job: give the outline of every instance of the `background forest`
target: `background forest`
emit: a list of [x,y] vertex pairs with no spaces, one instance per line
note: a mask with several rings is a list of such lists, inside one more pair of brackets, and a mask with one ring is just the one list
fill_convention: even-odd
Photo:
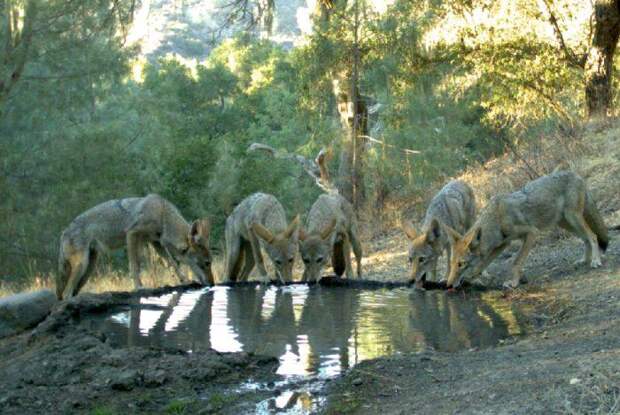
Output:
[[[157,192],[175,203],[188,219],[209,215],[214,224],[213,243],[219,248],[225,218],[239,201],[256,190],[275,194],[290,213],[306,212],[320,191],[297,164],[245,151],[255,141],[312,159],[322,147],[333,153],[329,167],[343,193],[355,202],[359,216],[389,221],[404,207],[427,201],[430,187],[469,167],[507,151],[516,153],[552,134],[568,134],[583,118],[613,114],[613,58],[620,28],[620,12],[615,1],[539,0],[492,1],[318,0],[314,1],[214,0],[0,0],[0,279],[16,283],[55,271],[59,234],[77,214],[105,200]],[[115,253],[115,262],[124,266],[123,252]]]

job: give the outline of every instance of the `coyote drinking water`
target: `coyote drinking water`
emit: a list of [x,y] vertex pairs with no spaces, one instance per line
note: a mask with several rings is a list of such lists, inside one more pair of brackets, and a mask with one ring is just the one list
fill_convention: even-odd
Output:
[[265,268],[261,251],[261,244],[272,261],[275,269],[275,279],[279,280],[284,283],[291,281],[298,236],[299,218],[298,216],[287,226],[284,208],[274,196],[262,193],[255,193],[246,198],[238,205],[227,219],[225,231],[226,247],[226,262],[225,279],[229,281],[245,281],[255,266],[257,267],[263,282],[268,283],[269,279]]
[[572,171],[558,171],[549,175],[541,177],[529,183],[522,189],[507,195],[499,195],[492,198],[470,230],[456,242],[453,256],[464,267],[448,277],[447,286],[458,287],[464,279],[474,277],[484,270],[513,240],[521,239],[522,246],[511,267],[511,280],[503,284],[507,288],[517,287],[520,281],[520,268],[532,247],[538,230],[559,226],[576,235],[583,240],[585,247],[584,261],[594,268],[601,266],[601,251],[605,253],[609,240],[606,227],[589,192],[583,179]]
[[[445,185],[433,198],[430,203],[423,222],[421,231],[418,233],[409,221],[404,224],[404,231],[409,241],[409,262],[411,266],[411,281],[415,282],[419,288],[428,274],[432,275],[433,280],[436,280],[437,260],[445,249],[447,256],[447,269],[446,278],[457,265],[456,258],[451,254],[455,240],[455,235],[459,235],[467,231],[474,221],[476,213],[475,198],[472,190],[465,182],[454,180]],[[460,232],[455,234],[453,230]]]
[[205,219],[194,221],[190,226],[172,203],[157,195],[152,194],[141,198],[130,198],[111,200],[95,206],[75,218],[63,232],[60,239],[59,272],[56,281],[56,295],[60,299],[77,295],[88,279],[94,267],[98,254],[127,246],[130,272],[133,277],[136,288],[141,288],[139,251],[149,243],[174,269],[183,283],[186,279],[179,268],[179,262],[188,265],[203,284],[213,284],[213,279],[208,239],[210,229],[209,222]]
[[303,281],[317,281],[320,277],[321,270],[330,257],[335,274],[340,276],[346,271],[347,278],[351,278],[353,273],[351,263],[350,252],[352,247],[356,258],[356,277],[361,278],[361,267],[362,251],[357,232],[354,214],[352,207],[342,196],[322,194],[315,202],[309,212],[305,228],[300,231],[299,242],[300,253],[305,266]]

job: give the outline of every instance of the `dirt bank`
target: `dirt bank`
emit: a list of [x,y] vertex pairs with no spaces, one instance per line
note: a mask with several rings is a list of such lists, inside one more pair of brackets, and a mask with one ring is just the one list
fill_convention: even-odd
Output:
[[[213,351],[189,353],[182,350],[138,347],[112,348],[102,334],[88,330],[76,324],[80,315],[105,311],[111,307],[131,304],[136,296],[125,293],[98,295],[82,295],[77,299],[64,304],[33,332],[2,341],[0,347],[0,414],[92,413],[103,414],[126,413],[210,413],[214,412],[240,413],[253,411],[255,404],[268,396],[260,392],[239,387],[249,379],[265,382],[273,381],[277,359],[244,353],[220,353]],[[165,292],[166,289],[150,290],[155,294]]]
[[[486,350],[473,350],[456,353],[440,353],[430,350],[420,354],[404,355],[363,362],[330,386],[327,391],[326,413],[397,414],[422,413],[434,414],[453,413],[520,414],[545,413],[620,413],[620,253],[619,232],[612,232],[613,239],[602,268],[591,270],[587,267],[573,264],[582,254],[582,243],[575,238],[555,240],[551,237],[541,240],[528,259],[523,271],[531,283],[507,295],[513,302],[532,305],[530,335]],[[490,270],[490,279],[496,282],[502,279],[508,263],[506,254],[503,261],[498,261]]]

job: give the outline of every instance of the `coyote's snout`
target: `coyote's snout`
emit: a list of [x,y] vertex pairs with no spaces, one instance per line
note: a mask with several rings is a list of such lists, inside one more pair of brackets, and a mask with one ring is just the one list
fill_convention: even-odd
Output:
[[261,249],[261,244],[274,264],[275,272],[275,279],[284,283],[292,281],[292,273],[298,237],[299,220],[298,216],[287,226],[284,208],[274,196],[262,193],[255,193],[242,201],[227,219],[225,232],[226,244],[226,263],[225,278],[229,281],[245,281],[256,265],[262,280],[266,283],[270,280],[265,269]]
[[331,257],[334,273],[340,276],[346,272],[347,277],[351,278],[353,274],[351,263],[350,252],[352,248],[356,258],[356,270],[357,278],[361,277],[361,268],[362,250],[357,234],[357,228],[352,207],[344,198],[338,195],[323,195],[318,197],[309,212],[305,229],[300,230],[299,243],[300,252],[305,268],[302,280],[312,282],[319,280],[322,268]]
[[214,284],[211,268],[211,257],[209,247],[209,222],[205,219],[194,221],[190,226],[172,203],[157,195],[152,194],[142,198],[129,198],[107,201],[88,210],[77,217],[73,221],[63,232],[60,239],[59,270],[56,281],[56,294],[59,299],[75,296],[85,284],[94,268],[97,257],[102,253],[127,246],[130,272],[133,276],[135,288],[141,287],[140,275],[140,252],[148,243],[173,267],[182,282],[187,280],[179,268],[180,262],[189,266],[203,284]]
[[558,171],[530,182],[523,189],[507,195],[500,195],[492,198],[468,233],[458,241],[456,250],[459,261],[470,252],[469,258],[464,258],[465,266],[460,272],[452,274],[448,280],[448,286],[458,287],[464,279],[474,277],[480,273],[514,240],[522,240],[522,246],[512,265],[510,281],[503,284],[508,288],[515,288],[520,283],[520,269],[534,243],[537,231],[556,226],[560,226],[581,238],[585,245],[584,261],[594,268],[601,265],[601,251],[605,252],[609,241],[606,227],[591,196],[587,190],[585,181],[572,171]]
[[464,182],[456,180],[448,183],[434,196],[429,205],[423,222],[421,231],[418,233],[410,222],[405,222],[403,229],[409,241],[409,254],[408,258],[411,269],[410,279],[418,286],[429,276],[436,280],[436,274],[437,262],[444,250],[447,255],[447,269],[446,278],[458,269],[458,262],[460,257],[453,255],[454,246],[460,235],[469,229],[475,219],[476,212],[474,195],[472,189]]

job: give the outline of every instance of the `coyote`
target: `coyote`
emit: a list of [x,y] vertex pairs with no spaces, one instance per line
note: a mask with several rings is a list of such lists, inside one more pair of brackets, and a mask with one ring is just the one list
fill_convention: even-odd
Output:
[[94,267],[97,257],[101,253],[127,246],[130,272],[133,277],[136,289],[141,287],[139,254],[141,249],[149,243],[160,256],[174,268],[182,283],[187,280],[179,268],[179,262],[187,264],[198,277],[202,284],[214,284],[211,268],[211,259],[208,242],[210,227],[208,220],[204,219],[188,224],[173,204],[156,194],[151,194],[141,198],[126,198],[107,201],[92,208],[75,218],[63,232],[60,239],[59,264],[59,271],[56,281],[56,294],[59,299],[75,296],[85,284]]
[[272,261],[275,269],[275,279],[285,283],[291,281],[298,236],[299,215],[287,226],[284,208],[274,196],[262,193],[255,193],[246,198],[238,205],[227,219],[225,228],[226,252],[225,278],[229,281],[246,281],[250,273],[256,264],[263,282],[268,283],[270,280],[266,272],[261,251],[261,244]]
[[458,287],[465,278],[470,278],[482,272],[513,240],[521,239],[522,246],[511,267],[511,280],[504,283],[504,288],[516,288],[520,281],[520,269],[534,243],[537,231],[555,226],[559,226],[573,233],[583,240],[585,244],[584,262],[589,262],[591,267],[595,268],[601,266],[601,251],[605,252],[609,241],[605,225],[590,194],[587,190],[585,181],[572,171],[558,171],[549,175],[541,177],[529,183],[521,190],[505,195],[500,195],[493,197],[471,229],[462,237],[457,237],[453,252],[453,256],[462,268],[454,269],[447,282],[448,287]]
[[468,230],[475,220],[476,211],[474,194],[471,188],[463,181],[453,180],[443,187],[432,199],[426,213],[420,233],[416,232],[411,222],[405,222],[403,229],[409,241],[409,254],[408,259],[411,266],[410,280],[420,287],[429,273],[434,281],[437,277],[437,262],[442,253],[446,250],[447,262],[447,271],[445,279],[456,265],[456,258],[451,255],[452,247],[455,241],[453,230],[461,234]]
[[303,281],[313,282],[319,280],[321,270],[330,256],[334,272],[340,277],[345,271],[348,278],[352,278],[352,270],[350,252],[352,248],[356,258],[357,267],[356,269],[357,277],[361,278],[361,267],[362,251],[357,232],[352,205],[341,196],[323,194],[315,201],[308,215],[306,227],[300,231],[299,242],[300,253],[305,266]]

